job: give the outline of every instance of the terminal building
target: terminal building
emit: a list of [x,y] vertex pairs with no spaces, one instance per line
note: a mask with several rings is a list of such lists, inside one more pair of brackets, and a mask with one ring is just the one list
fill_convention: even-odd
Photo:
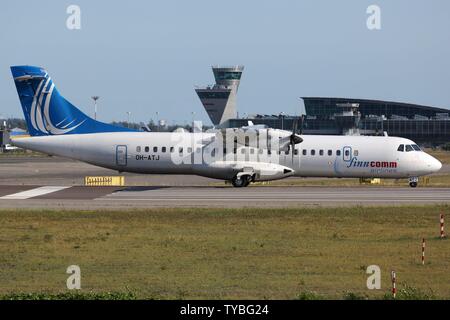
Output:
[[[344,135],[383,135],[385,131],[389,136],[398,136],[408,138],[421,143],[439,144],[450,142],[450,110],[442,108],[396,102],[375,100],[344,98],[314,97],[303,97],[306,116],[303,128],[303,134]],[[246,119],[231,119],[223,125],[227,127],[233,127],[246,125],[250,119],[254,124],[264,124],[274,128],[282,128],[286,130],[292,127],[296,116],[281,115],[256,115]]]
[[[303,134],[332,135],[383,135],[386,131],[388,135],[408,138],[420,143],[439,144],[450,142],[450,109],[398,102],[362,99],[322,97],[301,97],[304,103],[305,117],[303,128]],[[291,130],[299,115],[286,115],[282,113],[270,114],[258,114],[244,118],[237,117],[236,98],[244,66],[224,67],[217,66],[212,68],[216,82],[214,85],[195,89],[213,124],[221,128],[247,126],[250,120],[256,125],[262,124],[272,128]]]

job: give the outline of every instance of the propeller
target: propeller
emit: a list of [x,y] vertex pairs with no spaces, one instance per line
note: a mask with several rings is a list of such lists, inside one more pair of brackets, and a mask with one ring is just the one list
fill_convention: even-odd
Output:
[[302,117],[298,117],[294,120],[293,124],[293,128],[292,133],[290,136],[290,148],[292,151],[292,164],[294,161],[294,155],[295,145],[300,143],[303,142],[303,139],[296,134],[298,125],[298,120],[300,119],[302,120],[300,130],[300,134],[302,134],[304,118],[304,115],[300,116]]
[[302,114],[300,118],[301,118],[301,120],[300,133],[298,134],[302,135],[303,133],[303,129],[305,117],[306,117],[305,114]]

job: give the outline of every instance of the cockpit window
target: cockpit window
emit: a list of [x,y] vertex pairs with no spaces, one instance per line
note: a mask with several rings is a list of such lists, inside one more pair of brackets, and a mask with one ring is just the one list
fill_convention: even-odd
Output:
[[412,146],[410,145],[406,145],[406,152],[409,152],[414,150]]
[[413,149],[416,151],[421,151],[420,147],[418,145],[414,144],[413,146],[412,144]]
[[404,152],[404,145],[402,144],[401,145],[400,144],[398,148],[397,151]]

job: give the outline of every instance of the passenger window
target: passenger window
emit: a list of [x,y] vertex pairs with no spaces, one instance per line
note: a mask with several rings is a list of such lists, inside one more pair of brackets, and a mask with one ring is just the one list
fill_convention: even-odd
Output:
[[196,148],[196,153],[201,153],[201,148],[199,147]]
[[313,157],[315,154],[315,150],[311,150],[310,153]]
[[145,148],[145,152],[148,153],[150,149],[149,148],[147,145]]
[[328,150],[328,156],[332,156],[332,150]]
[[250,154],[254,154],[255,151],[252,147],[250,150]]
[[336,156],[341,156],[341,150],[336,150]]
[[136,152],[141,152],[141,147],[139,146],[136,147]]
[[166,151],[166,147],[162,147],[162,152],[165,153]]
[[182,154],[183,152],[183,147],[180,147],[179,149],[179,153]]
[[153,147],[153,152],[157,152],[158,151],[158,147]]
[[354,156],[358,156],[359,153],[358,150],[354,150]]
[[305,157],[307,155],[307,151],[308,150],[304,149],[303,148],[302,153]]
[[193,148],[189,147],[188,146],[187,153],[192,153],[192,149]]
[[397,151],[404,152],[404,145],[402,144],[401,145],[400,144],[398,148]]
[[413,149],[411,145],[406,145],[406,152],[414,151],[413,150]]
[[350,151],[349,150],[345,150],[345,155],[347,158],[350,154]]
[[173,153],[174,151],[174,147],[170,147],[170,152]]
[[298,155],[298,151],[300,150],[296,149],[294,151],[294,155]]
[[419,146],[414,144],[413,146],[412,144],[413,149],[416,151],[421,151],[421,150]]
[[323,156],[324,154],[324,150],[320,150],[319,153],[320,156]]

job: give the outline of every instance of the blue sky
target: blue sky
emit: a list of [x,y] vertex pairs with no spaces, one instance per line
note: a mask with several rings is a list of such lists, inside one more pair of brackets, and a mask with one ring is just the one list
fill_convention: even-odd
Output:
[[[9,69],[10,65],[30,64],[45,67],[64,96],[90,115],[93,111],[91,95],[99,95],[99,119],[106,121],[125,120],[127,111],[132,111],[132,121],[145,121],[156,118],[156,112],[170,123],[190,122],[194,111],[196,119],[211,123],[194,91],[194,86],[214,83],[210,65],[222,64],[226,65],[243,64],[245,68],[238,96],[239,115],[259,113],[275,114],[281,112],[297,114],[304,110],[299,96],[328,96],[385,99],[450,108],[450,0],[423,1],[415,0],[342,0],[248,1],[236,0],[222,1],[206,0],[176,1],[60,1],[41,0],[37,1],[4,1],[0,13],[0,116],[23,116]],[[371,31],[366,28],[367,6],[375,4],[381,8],[381,30]],[[66,29],[67,8],[71,3],[81,7],[81,30]]]

